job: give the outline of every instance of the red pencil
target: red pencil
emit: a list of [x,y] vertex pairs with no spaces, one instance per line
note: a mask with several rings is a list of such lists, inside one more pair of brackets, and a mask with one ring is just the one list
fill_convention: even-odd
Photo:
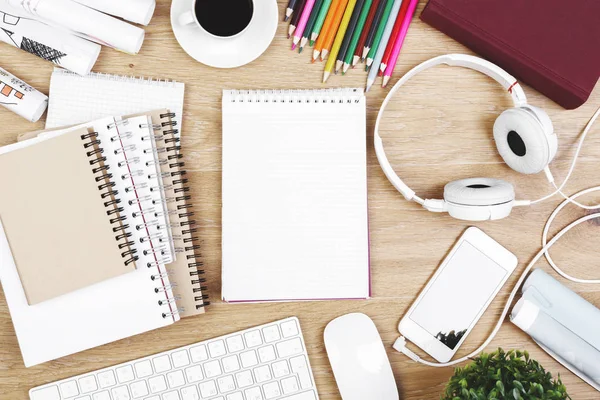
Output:
[[409,0],[404,0],[402,4],[397,17],[389,40],[380,65],[380,70],[377,75],[381,76],[385,70],[389,61],[392,52],[403,22],[405,18],[409,3]]
[[361,57],[363,49],[368,33],[373,22],[376,11],[380,0],[373,0],[371,7],[368,14],[360,37],[356,49],[355,54],[353,58],[352,65],[354,67],[356,66]]

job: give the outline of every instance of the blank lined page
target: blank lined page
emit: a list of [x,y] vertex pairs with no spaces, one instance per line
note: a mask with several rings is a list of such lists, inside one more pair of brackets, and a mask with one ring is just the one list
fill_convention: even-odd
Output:
[[272,301],[351,298],[368,298],[370,294],[366,158],[366,123],[364,94],[359,88],[321,91],[225,91],[223,97],[223,208],[222,213],[223,287],[222,293],[224,301]]

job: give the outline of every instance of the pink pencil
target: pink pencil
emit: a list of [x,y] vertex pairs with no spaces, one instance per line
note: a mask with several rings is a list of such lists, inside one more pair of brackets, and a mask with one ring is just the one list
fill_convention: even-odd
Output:
[[301,39],[312,10],[314,6],[316,0],[307,0],[306,4],[304,8],[294,35],[293,39],[292,50],[296,48]]
[[406,14],[392,51],[390,58],[390,64],[386,68],[383,78],[383,82],[382,87],[386,87],[393,73],[398,60],[401,49],[417,6],[419,0],[411,0],[408,7]]

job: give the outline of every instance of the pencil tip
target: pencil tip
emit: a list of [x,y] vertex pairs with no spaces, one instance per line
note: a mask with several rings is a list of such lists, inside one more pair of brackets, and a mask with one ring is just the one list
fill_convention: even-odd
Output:
[[389,76],[384,76],[383,79],[382,87],[385,88],[389,82],[390,78]]
[[314,40],[310,40],[310,46],[313,47],[314,45],[315,40],[314,42]]
[[289,16],[286,15],[284,18],[284,22],[287,22],[289,20]]
[[300,47],[299,50],[299,54],[301,54],[303,50],[303,47]]
[[296,45],[294,42],[291,47],[291,50],[295,50],[296,49]]
[[358,63],[360,59],[360,57],[356,55],[354,57],[353,55],[352,67],[354,68]]
[[326,83],[330,75],[330,72],[325,71],[324,74],[323,79],[323,83]]

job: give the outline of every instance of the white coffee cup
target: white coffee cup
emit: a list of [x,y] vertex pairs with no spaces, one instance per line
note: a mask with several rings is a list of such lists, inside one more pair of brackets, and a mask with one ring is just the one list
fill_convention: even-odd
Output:
[[178,19],[178,23],[183,26],[194,24],[199,28],[214,37],[224,39],[230,39],[240,35],[247,30],[254,18],[255,0],[193,0],[191,8],[179,15]]

